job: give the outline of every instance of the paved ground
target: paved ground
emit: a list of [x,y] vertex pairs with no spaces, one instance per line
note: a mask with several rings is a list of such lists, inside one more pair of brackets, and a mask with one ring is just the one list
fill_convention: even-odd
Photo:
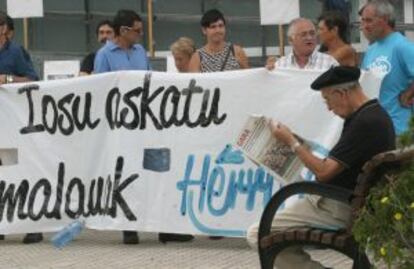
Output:
[[[156,234],[146,233],[140,233],[140,245],[125,245],[121,243],[121,232],[117,232],[86,230],[76,240],[61,250],[55,249],[49,241],[51,235],[47,233],[46,238],[42,243],[27,245],[21,243],[22,236],[8,236],[5,241],[0,241],[0,269],[99,269],[114,268],[118,269],[141,268],[218,268],[259,268],[259,262],[257,253],[250,249],[244,239],[228,238],[220,240],[211,240],[205,237],[198,237],[191,242],[183,243],[171,243],[163,244],[159,243]],[[336,268],[341,269],[350,268],[350,260],[332,258],[332,254],[321,254],[316,252],[316,256],[325,258],[330,262],[336,259]]]

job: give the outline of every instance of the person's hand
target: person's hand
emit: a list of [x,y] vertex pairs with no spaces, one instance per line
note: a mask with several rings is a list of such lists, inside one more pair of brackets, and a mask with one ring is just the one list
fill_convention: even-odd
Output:
[[270,71],[274,69],[275,68],[276,58],[277,57],[271,56],[267,58],[266,65],[265,64],[266,69],[268,69]]
[[414,103],[414,88],[410,88],[404,91],[399,95],[399,99],[401,106],[408,108],[412,106]]
[[280,141],[290,146],[294,145],[297,141],[293,134],[288,127],[274,120],[271,120],[270,122],[270,126],[273,136],[279,140]]
[[5,84],[7,83],[6,76],[7,75],[1,74],[0,77],[0,85]]

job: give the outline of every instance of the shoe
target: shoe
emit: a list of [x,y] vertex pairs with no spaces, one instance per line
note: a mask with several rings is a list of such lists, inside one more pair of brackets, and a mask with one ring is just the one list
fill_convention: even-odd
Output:
[[164,233],[160,233],[159,232],[158,237],[159,242],[163,243],[170,242],[186,242],[190,241],[194,239],[194,236],[189,234],[182,234]]
[[5,236],[1,234],[0,235],[0,240],[4,240],[5,238]]
[[224,238],[223,236],[209,236],[209,239],[212,240],[220,240]]
[[138,232],[132,231],[123,231],[123,243],[126,244],[139,244],[139,239]]
[[43,240],[43,236],[42,233],[27,233],[23,239],[23,243],[26,244],[37,243],[42,241]]

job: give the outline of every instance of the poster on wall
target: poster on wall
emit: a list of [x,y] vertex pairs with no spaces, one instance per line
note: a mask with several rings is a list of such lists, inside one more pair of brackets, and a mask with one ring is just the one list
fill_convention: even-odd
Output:
[[288,24],[292,20],[300,16],[299,0],[260,0],[260,19],[261,25],[271,25]]
[[43,17],[44,15],[43,4],[43,0],[7,0],[7,14],[13,18],[18,18],[39,17]]

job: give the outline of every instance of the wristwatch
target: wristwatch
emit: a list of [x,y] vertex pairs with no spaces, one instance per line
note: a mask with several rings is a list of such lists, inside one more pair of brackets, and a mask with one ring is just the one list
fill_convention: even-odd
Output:
[[13,83],[14,82],[14,78],[13,75],[6,75],[6,83],[8,84],[9,83]]
[[297,149],[301,146],[301,143],[300,142],[296,140],[291,146],[290,144],[290,147],[292,151],[293,152],[295,153]]

